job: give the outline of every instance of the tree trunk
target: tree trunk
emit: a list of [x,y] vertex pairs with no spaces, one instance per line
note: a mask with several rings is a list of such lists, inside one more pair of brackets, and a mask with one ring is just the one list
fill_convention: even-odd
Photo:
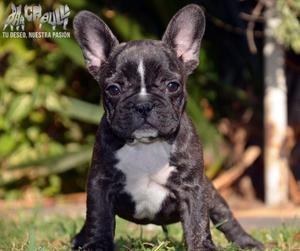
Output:
[[282,205],[288,201],[288,163],[285,143],[287,130],[287,89],[284,68],[284,52],[282,47],[278,44],[273,35],[273,33],[279,21],[276,11],[275,5],[276,1],[269,1],[265,13],[266,22],[265,29],[264,62],[264,80],[265,84],[264,107],[264,119],[265,141],[264,159],[265,171],[265,197],[267,205],[274,206]]

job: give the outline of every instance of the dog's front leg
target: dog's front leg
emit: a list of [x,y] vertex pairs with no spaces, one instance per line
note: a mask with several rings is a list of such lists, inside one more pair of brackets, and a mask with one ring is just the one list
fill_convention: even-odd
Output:
[[184,234],[188,251],[209,251],[216,250],[215,246],[212,241],[210,232],[209,223],[208,198],[206,192],[206,188],[198,184],[194,185],[186,184],[183,188],[179,194],[181,221],[183,226]]
[[93,167],[89,175],[87,190],[87,212],[85,226],[85,243],[82,248],[85,250],[110,251],[114,251],[114,243],[113,245],[115,226],[115,218],[113,202],[114,200],[114,190],[112,186],[112,182],[108,179],[96,173],[95,170]]

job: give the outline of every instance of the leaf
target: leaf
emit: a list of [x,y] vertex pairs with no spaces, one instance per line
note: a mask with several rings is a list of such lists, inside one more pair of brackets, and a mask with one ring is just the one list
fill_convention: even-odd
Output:
[[43,195],[48,196],[53,196],[59,193],[61,189],[61,178],[59,176],[55,175],[50,175],[49,180],[49,185],[44,189],[43,190]]
[[71,39],[52,39],[59,45],[59,49],[60,47],[62,53],[64,54],[72,60],[77,64],[83,67],[85,66],[83,59],[83,56],[81,51],[79,45],[77,45],[75,41]]
[[21,60],[25,62],[28,62],[32,60],[36,57],[36,51],[32,49],[32,50],[25,46],[27,42],[26,39],[12,39],[14,40],[2,38],[2,36],[0,36],[0,41],[1,41],[0,45],[0,49],[1,53],[8,52],[12,53],[12,58],[14,62],[14,63]]
[[103,113],[103,109],[98,105],[91,104],[87,102],[82,101],[78,99],[72,98],[62,97],[61,102],[62,100],[62,105],[64,109],[64,113],[69,116],[75,118],[88,122],[96,124],[99,124],[100,120],[101,117]]
[[57,94],[53,93],[52,93],[47,96],[45,101],[45,105],[48,110],[53,111],[63,110],[60,100],[60,98]]
[[[68,38],[63,38],[65,39],[59,38],[53,38],[50,40],[52,40],[59,46],[61,53],[65,55],[77,64],[81,66],[85,66],[82,53],[80,48],[78,44],[76,43],[74,39]],[[50,32],[52,32],[52,28],[48,25],[44,25],[43,28],[43,30]]]
[[71,169],[79,166],[88,164],[91,158],[92,148],[91,144],[86,146],[82,146],[80,150],[72,152],[68,152],[56,156],[43,158],[29,162],[23,163],[2,171],[2,175],[0,178],[0,186],[9,184],[22,178],[26,177],[31,180],[35,179],[39,177],[44,177],[53,174],[61,173]]
[[222,220],[223,221],[217,223],[217,224],[214,225],[214,228],[218,229],[220,227],[229,221],[227,220],[229,219],[226,219]]
[[24,93],[25,92],[31,92],[36,87],[37,83],[37,76],[36,72],[32,69],[27,67],[22,67],[22,66],[17,68],[15,67],[10,67],[7,71],[5,75],[5,81],[7,85],[15,91]]
[[130,18],[127,16],[120,13],[119,13],[112,19],[111,20],[111,26],[121,35],[124,40],[136,40],[141,39],[145,37],[143,34],[140,24],[134,19]]
[[0,156],[4,156],[11,152],[14,148],[15,147],[17,142],[16,143],[16,138],[11,134],[5,134],[0,137]]
[[89,123],[95,124],[99,124],[100,120],[101,117],[103,113],[103,109],[99,105],[95,105],[78,99],[65,96],[58,96],[53,94],[48,96],[46,102],[46,108],[50,110],[50,111],[57,112],[63,115],[67,116],[71,118],[80,120]]
[[7,116],[8,120],[14,122],[18,122],[25,118],[30,112],[33,106],[32,97],[28,94],[22,94],[24,95],[19,95],[14,99],[9,107],[7,114]]
[[[13,166],[26,162],[24,161],[35,159],[39,157],[40,156],[40,152],[33,146],[27,141],[29,140],[24,140],[20,139],[18,144],[16,148],[14,149],[13,153],[8,156],[5,161],[7,166]],[[24,133],[25,132],[21,131],[22,134]],[[23,135],[21,135],[21,136],[22,137]]]

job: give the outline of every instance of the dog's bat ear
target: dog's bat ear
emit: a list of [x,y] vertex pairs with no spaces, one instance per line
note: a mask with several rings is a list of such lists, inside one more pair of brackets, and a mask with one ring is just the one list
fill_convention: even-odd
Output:
[[101,65],[106,61],[109,55],[112,50],[118,43],[118,41],[106,24],[98,17],[92,13],[88,11],[80,11],[75,17],[73,22],[74,34],[77,41],[82,49],[85,62],[89,71],[93,76],[97,80],[99,80],[100,70]]
[[182,60],[189,75],[197,66],[199,62],[199,51],[201,43],[205,28],[205,18],[204,14],[202,10],[199,6],[194,4],[190,4],[179,10],[173,17],[169,23],[165,32],[163,36],[162,41],[170,47],[176,51],[177,57]]

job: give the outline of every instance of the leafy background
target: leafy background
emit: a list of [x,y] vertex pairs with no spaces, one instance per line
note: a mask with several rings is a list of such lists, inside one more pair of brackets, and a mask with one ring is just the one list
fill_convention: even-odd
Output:
[[[85,179],[91,155],[95,132],[103,110],[100,103],[100,88],[85,69],[81,52],[72,35],[70,39],[6,39],[0,36],[0,198],[13,199],[26,196],[27,192],[50,196],[62,193],[78,192],[85,190]],[[254,29],[258,35],[254,38],[258,50],[256,54],[252,54],[249,49],[246,36],[247,20],[242,19],[240,13],[250,13],[257,2],[253,0],[237,1],[224,0],[182,1],[176,0],[154,1],[122,1],[52,0],[32,1],[14,1],[15,4],[41,4],[44,12],[52,10],[61,4],[67,4],[72,10],[67,30],[72,31],[72,20],[75,14],[84,9],[94,12],[106,21],[120,41],[148,38],[159,39],[172,15],[181,7],[192,2],[202,5],[205,9],[207,20],[207,27],[200,55],[200,66],[190,78],[188,83],[189,99],[187,110],[193,120],[204,145],[207,174],[213,179],[221,170],[230,167],[236,158],[234,150],[234,134],[238,127],[246,128],[247,132],[246,144],[262,145],[262,111],[263,79],[262,38],[263,23],[257,22]],[[279,0],[277,4],[282,19],[276,33],[277,38],[294,57],[300,50],[299,0],[287,1]],[[0,1],[0,23],[3,24],[10,11],[10,1]],[[38,23],[26,23],[26,31],[38,31]],[[231,132],[222,129],[229,120]],[[44,30],[52,29],[45,25]]]

